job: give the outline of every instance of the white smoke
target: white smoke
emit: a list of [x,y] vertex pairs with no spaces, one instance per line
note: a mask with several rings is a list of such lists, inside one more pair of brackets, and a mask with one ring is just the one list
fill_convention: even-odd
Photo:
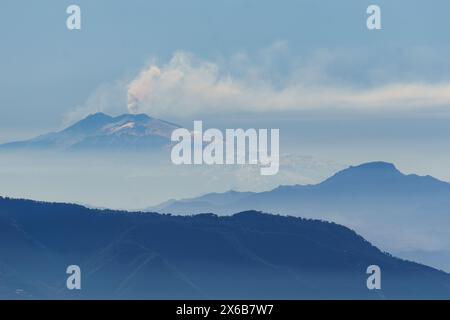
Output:
[[282,85],[276,85],[269,79],[262,77],[250,67],[238,76],[226,72],[225,68],[218,63],[196,59],[191,55],[178,51],[167,64],[159,65],[152,63],[141,72],[128,86],[128,111],[132,113],[146,113],[157,116],[191,116],[196,114],[238,112],[258,112],[341,109],[377,112],[394,111],[401,111],[450,105],[450,82],[434,83],[408,82],[389,82],[388,84],[362,88],[358,86],[328,81],[319,82],[308,80],[325,78],[319,67],[291,69]]

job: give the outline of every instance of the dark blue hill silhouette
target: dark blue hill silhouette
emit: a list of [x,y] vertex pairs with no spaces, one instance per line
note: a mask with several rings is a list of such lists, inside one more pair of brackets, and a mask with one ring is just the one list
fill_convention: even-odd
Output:
[[[290,217],[277,216],[250,211],[224,217],[208,214],[192,216],[175,216],[150,213],[131,213],[107,210],[101,211],[68,204],[56,204],[0,198],[0,298],[115,299],[189,299],[198,298],[253,299],[370,298],[450,298],[450,275],[422,265],[401,260],[382,252],[348,228],[333,223]],[[74,263],[82,268],[82,290],[76,292],[65,290],[66,268]],[[366,287],[366,267],[374,263],[382,268],[382,291],[369,291]]]
[[6,151],[25,150],[122,150],[128,150],[149,151],[156,148],[161,148],[169,144],[172,131],[178,127],[177,125],[161,120],[150,117],[144,114],[126,114],[115,117],[112,117],[103,113],[96,113],[81,120],[61,131],[45,134],[30,140],[9,143],[0,145],[0,150]]

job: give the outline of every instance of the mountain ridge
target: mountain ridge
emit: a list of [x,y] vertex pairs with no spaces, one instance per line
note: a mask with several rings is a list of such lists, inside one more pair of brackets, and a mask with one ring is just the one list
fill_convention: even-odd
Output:
[[[222,215],[248,210],[267,211],[276,214],[304,216],[302,217],[332,221],[350,227],[380,247],[401,256],[404,250],[406,257],[411,257],[420,262],[450,271],[450,258],[439,259],[440,252],[446,257],[450,256],[450,237],[446,226],[450,225],[450,184],[430,176],[421,176],[414,174],[403,174],[391,163],[377,161],[347,168],[338,172],[327,179],[315,185],[302,185],[280,186],[269,191],[247,194],[222,194],[229,199],[223,204],[210,200],[210,193],[199,197],[166,203],[164,206],[149,208],[162,213],[169,212],[176,214],[212,212]],[[416,251],[413,255],[405,252]]]
[[[229,197],[233,200],[233,195],[240,199],[245,198],[248,196],[257,196],[263,194],[268,194],[283,191],[289,191],[318,188],[326,186],[326,187],[338,183],[345,184],[353,182],[346,180],[349,178],[357,180],[372,178],[378,180],[382,178],[403,178],[416,180],[417,179],[422,179],[427,183],[427,187],[431,184],[437,187],[444,187],[450,189],[450,183],[440,180],[429,175],[421,176],[414,174],[404,174],[396,168],[396,166],[392,163],[381,161],[373,161],[354,166],[350,166],[347,168],[339,171],[323,181],[316,184],[308,184],[304,185],[300,184],[288,185],[281,185],[269,191],[257,192],[240,192],[231,190],[221,193],[209,193],[197,197],[178,200],[171,199],[170,201],[166,201],[171,205],[178,202],[187,203],[191,201],[200,201],[198,200],[208,201],[211,197],[216,196]],[[367,180],[367,184],[373,184],[374,180]],[[151,207],[146,210],[150,210],[153,208]]]
[[0,145],[0,150],[38,150],[45,149],[68,150],[89,150],[93,149],[97,150],[108,149],[126,149],[145,150],[163,147],[169,145],[172,131],[180,127],[178,125],[162,120],[151,117],[145,114],[123,114],[115,117],[99,112],[88,116],[60,131],[47,133],[28,140],[7,143]]
[[[9,273],[0,276],[6,280],[0,288],[0,298],[15,299],[377,299],[381,297],[389,299],[448,299],[450,295],[450,275],[424,265],[396,258],[383,252],[348,227],[329,222],[293,217],[288,217],[253,211],[240,212],[227,217],[210,214],[185,216],[89,209],[78,205],[0,198],[0,235],[0,266]],[[82,291],[69,291],[64,287],[67,265],[78,264],[82,271]],[[374,264],[380,266],[382,273],[382,291],[369,291],[366,286],[366,267]]]

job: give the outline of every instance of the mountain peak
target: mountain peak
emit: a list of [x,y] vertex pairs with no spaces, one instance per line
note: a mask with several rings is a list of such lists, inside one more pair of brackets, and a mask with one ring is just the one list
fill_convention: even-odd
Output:
[[96,113],[90,114],[84,119],[100,118],[110,118],[108,119],[112,118],[108,115],[102,112],[98,112]]
[[391,171],[395,171],[399,172],[395,165],[391,163],[382,161],[373,161],[375,162],[370,162],[361,164],[356,166],[352,166],[347,169],[348,170],[374,170]]
[[139,114],[133,114],[127,113],[129,114],[123,114],[118,116],[113,119],[116,121],[126,120],[129,121],[145,121],[153,119],[147,115],[143,113]]
[[328,179],[323,182],[322,185],[338,184],[344,186],[367,184],[371,185],[378,181],[389,179],[389,182],[392,178],[396,179],[404,176],[395,166],[394,164],[386,162],[380,161],[375,161],[361,164],[356,166],[351,166],[343,170],[338,172],[334,175]]
[[111,116],[101,112],[97,112],[89,115],[61,131],[44,134],[30,140],[14,142],[0,146],[0,148],[20,149],[18,148],[50,149],[52,148],[62,150],[93,150],[112,149],[121,150],[127,149],[140,150],[155,150],[169,145],[172,132],[179,127],[178,125],[154,118],[144,114],[124,114],[116,116]]
[[102,112],[98,112],[96,113],[90,114],[84,118],[78,121],[79,122],[83,122],[87,120],[100,120],[119,121],[124,119],[137,120],[147,120],[151,119],[151,117],[144,113],[136,114],[127,113],[116,116],[111,116]]
[[91,114],[62,131],[65,132],[82,132],[84,133],[91,132],[96,130],[100,127],[110,122],[112,118],[104,113],[100,112],[92,114]]

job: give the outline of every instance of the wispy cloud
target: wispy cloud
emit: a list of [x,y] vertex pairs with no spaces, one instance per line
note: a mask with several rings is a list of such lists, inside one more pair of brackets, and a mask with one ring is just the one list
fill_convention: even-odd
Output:
[[[450,103],[450,75],[450,63],[434,50],[410,49],[400,52],[383,52],[378,55],[363,49],[321,49],[301,55],[293,54],[285,42],[277,42],[253,55],[240,51],[231,57],[205,60],[183,51],[176,52],[169,61],[161,63],[155,57],[133,78],[116,80],[100,86],[89,98],[86,103],[75,108],[66,117],[66,122],[74,121],[87,114],[100,111],[112,113],[145,113],[159,117],[188,117],[246,112],[263,113],[309,111],[313,112],[342,111],[388,114],[416,111],[423,113],[446,110]],[[442,52],[450,53],[448,48]]]
[[359,84],[330,79],[319,64],[313,64],[298,66],[287,71],[284,81],[277,81],[260,75],[265,74],[253,66],[239,66],[245,70],[238,72],[226,70],[230,63],[221,64],[217,62],[201,60],[183,52],[177,52],[168,63],[160,65],[153,63],[144,69],[128,86],[128,110],[133,113],[142,112],[160,116],[189,116],[199,114],[223,113],[244,111],[249,112],[265,112],[337,109],[377,112],[402,111],[440,107],[450,105],[450,82],[397,81],[365,86]]
[[77,106],[65,114],[62,124],[64,127],[92,113],[103,112],[115,114],[116,113],[123,113],[126,111],[124,106],[126,103],[127,85],[127,81],[123,80],[119,80],[109,83],[105,83],[99,86],[88,98],[86,102]]

